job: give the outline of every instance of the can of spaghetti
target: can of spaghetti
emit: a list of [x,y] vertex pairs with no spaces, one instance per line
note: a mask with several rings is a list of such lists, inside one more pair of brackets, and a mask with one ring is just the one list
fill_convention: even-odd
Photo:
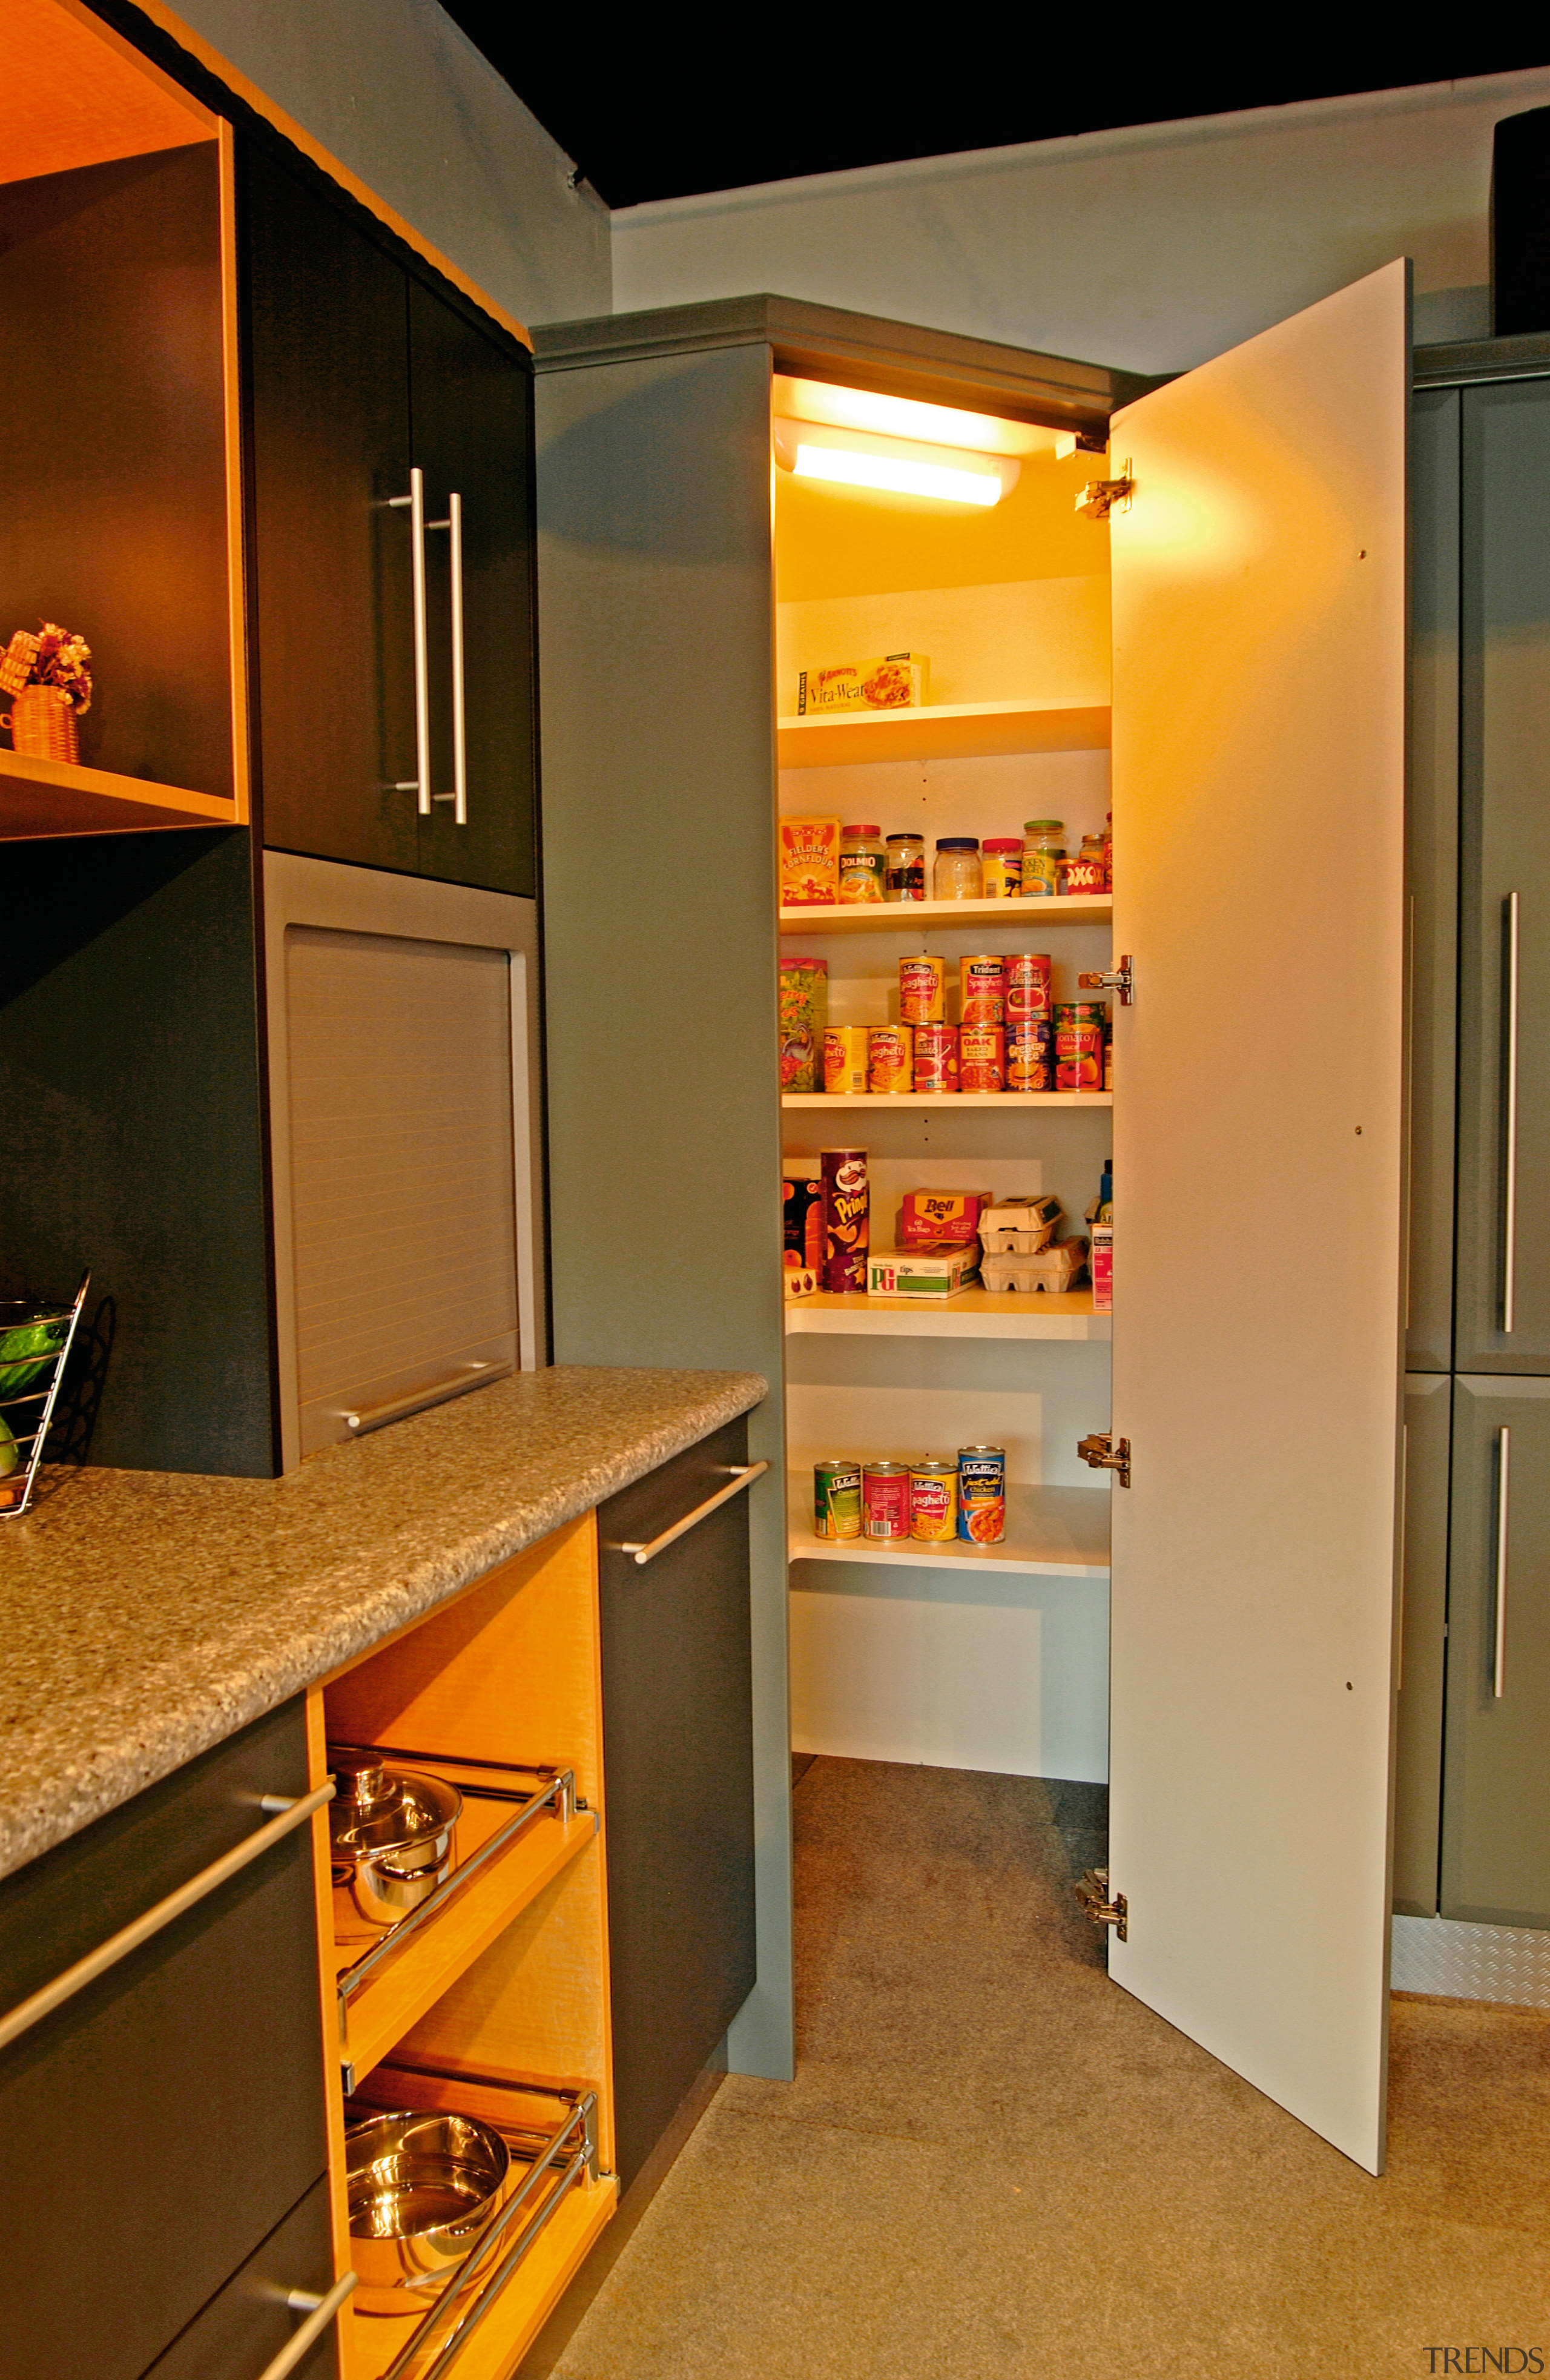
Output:
[[959,1028],[944,1023],[930,1023],[914,1027],[914,1086],[916,1092],[941,1094],[958,1091],[960,1085]]
[[954,1539],[957,1504],[957,1465],[954,1462],[926,1456],[909,1467],[910,1534],[913,1540],[929,1543],[949,1543]]
[[913,1028],[906,1025],[870,1028],[868,1035],[868,1090],[873,1094],[909,1094],[913,1089]]
[[884,1461],[865,1465],[862,1485],[862,1535],[868,1539],[902,1540],[909,1538],[911,1527],[909,1465],[890,1461]]
[[825,1237],[823,1288],[830,1293],[865,1291],[869,1244],[869,1189],[866,1151],[862,1148],[820,1150],[820,1177],[823,1186]]
[[1048,1020],[1052,1017],[1052,960],[1050,954],[1020,953],[1006,957],[1006,1013],[1009,1025],[1021,1018],[1035,1017]]
[[865,1095],[867,1087],[868,1034],[866,1027],[829,1027],[823,1038],[823,1075],[825,1093],[831,1096]]
[[964,1026],[960,1032],[960,1086],[963,1092],[1000,1092],[1006,1088],[1005,1030],[1000,1025]]
[[967,956],[960,960],[960,1014],[962,1025],[1004,1025],[1006,1014],[1006,978],[1004,959],[999,953]]
[[945,1016],[945,986],[946,965],[944,959],[922,955],[902,958],[899,963],[899,1011],[901,1021],[913,1026],[942,1020]]
[[1011,1020],[1006,1029],[1006,1087],[1011,1091],[1049,1091],[1053,1087],[1053,1025],[1047,1018],[1022,1017]]
[[1106,1013],[1104,1002],[1057,1003],[1054,1014],[1054,1038],[1056,1088],[1060,1091],[1099,1091],[1103,1084],[1103,1050]]
[[820,1538],[834,1540],[856,1539],[862,1535],[862,1468],[857,1463],[845,1461],[823,1461],[815,1465],[814,1534]]
[[984,1445],[960,1449],[957,1461],[957,1536],[963,1542],[980,1545],[999,1543],[1004,1538],[1006,1512],[1006,1450]]

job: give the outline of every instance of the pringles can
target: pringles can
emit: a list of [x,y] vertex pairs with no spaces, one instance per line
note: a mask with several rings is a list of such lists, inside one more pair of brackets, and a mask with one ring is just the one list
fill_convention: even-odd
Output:
[[944,1020],[946,962],[939,957],[914,956],[899,960],[899,1010],[901,1021],[913,1026]]
[[862,1485],[862,1534],[866,1538],[892,1541],[908,1539],[911,1528],[909,1465],[884,1460],[864,1466]]
[[826,1031],[823,1043],[823,1088],[829,1096],[863,1096],[867,1090],[868,1035],[866,1027],[830,1027]]
[[914,1029],[914,1086],[916,1092],[937,1094],[957,1092],[960,1087],[959,1028],[945,1023],[922,1024]]
[[1006,957],[1006,1012],[1008,1026],[1021,1018],[1052,1019],[1052,959],[1049,954],[1020,953]]
[[1004,1538],[1006,1512],[1006,1450],[984,1445],[960,1449],[957,1461],[957,1537],[963,1542],[978,1545],[999,1543]]
[[868,1089],[873,1095],[909,1094],[914,1088],[913,1029],[906,1025],[870,1028],[868,1036]]
[[960,960],[960,1017],[962,1026],[980,1025],[1003,1026],[1006,1015],[1006,970],[1001,954],[969,955]]
[[815,1464],[814,1533],[819,1538],[833,1540],[856,1539],[862,1535],[862,1468],[856,1462],[824,1461]]
[[963,1092],[1000,1092],[1006,1088],[1005,1032],[1000,1025],[964,1026],[960,1032],[960,1087]]
[[863,1148],[820,1150],[820,1174],[824,1194],[825,1246],[823,1288],[831,1294],[866,1291],[869,1234],[869,1192],[866,1151]]
[[912,1540],[927,1543],[950,1543],[954,1540],[957,1505],[957,1463],[926,1456],[909,1467],[911,1533]]

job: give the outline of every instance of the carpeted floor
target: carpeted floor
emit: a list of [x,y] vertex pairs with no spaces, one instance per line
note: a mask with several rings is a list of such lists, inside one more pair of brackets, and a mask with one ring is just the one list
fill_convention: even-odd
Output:
[[[557,2380],[1025,2380],[1111,2374],[1132,2380],[1330,2374],[1359,2380],[1449,2371],[1550,2371],[1550,2015],[1435,2001],[1395,2000],[1389,2172],[1375,2181],[1107,1981],[1098,1937],[1074,1909],[1070,1882],[1101,1852],[1101,1799],[1092,1790],[951,1771],[818,1759],[797,1786],[799,2074],[789,2086],[733,2076],[723,2085],[555,2368]],[[1539,2352],[1484,2363],[1481,2348]]]

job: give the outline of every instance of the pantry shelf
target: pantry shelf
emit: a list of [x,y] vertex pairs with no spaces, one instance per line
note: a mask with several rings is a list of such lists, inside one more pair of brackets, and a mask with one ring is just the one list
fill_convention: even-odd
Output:
[[863,1293],[827,1293],[786,1303],[785,1334],[854,1335],[897,1338],[967,1338],[1093,1342],[1111,1339],[1112,1315],[1095,1312],[1091,1289],[1058,1293],[1016,1294],[971,1289],[939,1304],[921,1299],[872,1298]]
[[245,822],[236,801],[83,766],[0,751],[0,841],[50,839],[92,834],[239,824]]
[[820,717],[789,716],[778,720],[778,758],[781,768],[825,767],[873,760],[964,758],[1107,747],[1110,740],[1110,711],[1108,706],[1063,706],[1012,700],[972,704],[938,705]]
[[926,928],[978,928],[982,923],[1036,932],[1059,924],[1091,924],[1112,917],[1111,894],[1067,894],[1035,899],[799,905],[780,908],[779,919],[781,934],[828,934],[837,932],[883,932],[914,936]]
[[866,1110],[877,1113],[888,1111],[1046,1108],[1078,1108],[1093,1110],[1112,1107],[1112,1092],[951,1092],[946,1093],[881,1094],[782,1093],[781,1107],[790,1110]]
[[1108,1577],[1110,1498],[1104,1489],[1009,1487],[1007,1534],[1001,1544],[979,1547],[955,1542],[936,1547],[912,1540],[894,1542],[819,1539],[813,1535],[813,1484],[811,1472],[792,1473],[789,1479],[789,1558],[793,1560],[859,1562],[929,1569],[987,1568],[1005,1573],[1067,1576],[1099,1581]]

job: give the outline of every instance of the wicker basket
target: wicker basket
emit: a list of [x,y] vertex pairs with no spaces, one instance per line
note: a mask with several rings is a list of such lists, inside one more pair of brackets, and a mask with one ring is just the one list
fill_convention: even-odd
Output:
[[47,686],[28,686],[12,698],[11,710],[0,718],[0,724],[10,727],[13,749],[18,754],[56,761],[77,763],[79,758],[76,711],[69,697],[62,688]]

